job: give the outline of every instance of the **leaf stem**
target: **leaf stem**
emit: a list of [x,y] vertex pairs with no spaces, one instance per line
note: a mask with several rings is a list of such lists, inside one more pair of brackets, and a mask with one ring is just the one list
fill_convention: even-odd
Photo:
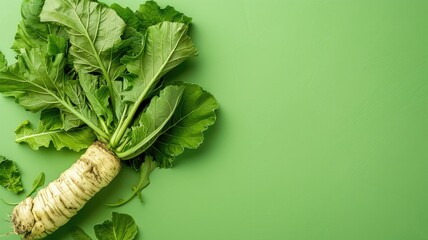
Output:
[[108,128],[106,124],[100,116],[98,116],[99,123],[100,123],[105,133],[109,135],[110,134]]
[[108,135],[103,131],[95,125],[90,121],[83,116],[71,106],[69,105],[64,101],[52,93],[52,97],[53,96],[64,106],[72,113],[79,118],[86,124],[91,128],[98,134],[102,137],[106,139],[109,139],[109,135]]
[[45,131],[41,133],[33,134],[25,136],[18,138],[17,137],[15,141],[18,142],[23,141],[27,139],[41,136],[53,134],[62,132],[65,130],[59,129],[61,130],[57,130]]
[[113,147],[117,146],[117,145],[125,132],[128,126],[131,122],[133,120],[134,116],[136,113],[140,104],[144,98],[145,97],[141,97],[141,96],[145,96],[150,88],[148,86],[143,93],[134,105],[133,106],[125,119],[122,123],[123,124],[119,125],[114,134],[114,137],[111,142]]
[[[29,81],[29,83],[45,91],[54,98],[69,111],[74,114],[74,115],[80,119],[102,137],[106,139],[109,139],[109,135],[105,133],[99,128],[95,125],[89,120],[83,116],[65,101],[51,91],[46,87],[41,86],[33,82]],[[21,49],[21,52],[24,59],[28,67],[34,68],[24,49]]]
[[118,132],[117,129],[118,129],[122,126],[126,116],[128,109],[128,105],[125,105],[125,107],[120,120],[118,124],[118,126],[116,130],[111,138],[110,144],[113,148],[116,147],[119,142],[121,137],[118,137],[119,130]]
[[117,148],[116,149],[117,152],[121,152],[126,145],[129,141],[129,140],[130,139],[126,140]]

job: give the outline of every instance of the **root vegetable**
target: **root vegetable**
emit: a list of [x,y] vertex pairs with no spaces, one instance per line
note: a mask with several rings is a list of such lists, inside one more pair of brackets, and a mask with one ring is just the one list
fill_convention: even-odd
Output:
[[120,160],[116,157],[114,153],[106,149],[105,145],[100,142],[96,142],[87,149],[87,151],[70,168],[63,172],[59,178],[51,183],[46,187],[40,190],[34,199],[29,197],[17,205],[12,212],[12,221],[15,233],[21,235],[26,239],[39,239],[51,233],[64,224],[80,210],[90,198],[94,196],[100,189],[108,185],[115,177],[119,172],[121,165]]

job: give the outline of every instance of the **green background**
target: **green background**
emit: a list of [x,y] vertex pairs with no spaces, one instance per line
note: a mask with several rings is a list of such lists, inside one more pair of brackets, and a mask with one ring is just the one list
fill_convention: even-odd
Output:
[[[172,5],[195,19],[190,33],[201,54],[169,75],[175,78],[199,83],[216,96],[221,105],[216,125],[207,131],[205,143],[197,151],[188,151],[177,159],[175,168],[156,170],[152,175],[152,184],[143,192],[144,204],[135,199],[121,208],[108,208],[102,204],[127,195],[138,178],[131,170],[124,169],[113,183],[99,194],[68,224],[48,239],[70,239],[69,229],[77,224],[93,235],[92,226],[109,218],[112,211],[132,214],[139,227],[138,239],[147,240],[239,240],[275,240],[282,239],[305,240],[419,240],[428,239],[428,1],[374,0],[345,1],[341,0],[158,0],[161,6]],[[81,154],[69,151],[56,152],[53,148],[33,152],[27,145],[14,144],[14,129],[27,118],[37,123],[36,116],[24,111],[10,99],[0,97],[0,153],[18,162],[26,190],[30,189],[32,181],[43,170],[49,180],[53,180]],[[11,46],[19,17],[19,0],[1,0],[0,5],[0,47],[13,62]],[[13,208],[0,203],[0,234],[11,230],[7,217]],[[1,188],[0,196],[9,201],[19,201],[23,195],[17,197]],[[121,4],[136,9],[140,2],[135,0],[120,0]],[[18,239],[15,235],[3,239]]]

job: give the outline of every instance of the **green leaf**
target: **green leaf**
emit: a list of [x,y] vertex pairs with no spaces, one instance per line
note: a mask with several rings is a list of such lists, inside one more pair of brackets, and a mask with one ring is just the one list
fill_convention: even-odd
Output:
[[126,130],[133,120],[142,102],[150,96],[152,96],[152,90],[156,88],[160,78],[170,70],[189,58],[196,55],[197,51],[190,38],[187,34],[188,26],[181,23],[163,22],[157,25],[147,28],[147,34],[143,51],[132,61],[127,64],[127,68],[130,73],[124,83],[128,90],[122,92],[124,97],[123,101],[130,104],[125,119],[120,121],[119,125],[111,138],[110,144],[115,149]]
[[0,51],[0,71],[1,71],[7,67],[7,61],[4,54]]
[[98,240],[131,240],[135,239],[138,231],[136,223],[130,215],[113,212],[112,215],[112,220],[108,220],[100,224],[94,226],[95,233]]
[[118,16],[114,10],[110,9],[103,4],[88,0],[65,0],[61,1],[53,0],[46,0],[40,16],[41,21],[46,22],[53,22],[64,26],[69,36],[71,44],[70,53],[74,59],[74,64],[77,71],[84,70],[88,72],[92,72],[96,71],[104,74],[106,78],[113,80],[122,72],[117,68],[112,66],[113,61],[116,57],[111,54],[114,45],[119,43],[125,27],[124,21]]
[[138,30],[139,29],[143,27],[142,24],[142,23],[138,17],[136,16],[135,12],[128,7],[125,8],[116,3],[114,3],[109,7],[114,10],[115,10],[118,15],[118,16],[122,18],[126,24],[127,27],[131,27]]
[[[115,119],[120,119],[123,115],[127,106],[122,100],[122,96],[119,94],[113,94],[110,98],[114,100],[112,102],[120,103],[113,106],[114,110]],[[123,91],[123,81],[115,81],[114,80],[113,85],[114,92],[119,93]]]
[[164,21],[183,23],[187,25],[193,20],[191,18],[186,16],[182,13],[177,11],[172,7],[168,6],[163,9],[161,9],[155,1],[148,1],[144,4],[140,5],[139,10],[135,13],[142,23],[143,28],[147,29],[149,27],[155,25]]
[[33,92],[29,92],[24,95],[20,96],[17,100],[18,103],[24,108],[33,112],[37,112],[41,111],[45,109],[60,108],[62,107],[59,103],[55,97],[49,94],[37,93]]
[[47,50],[49,55],[55,55],[63,53],[66,53],[68,46],[67,39],[66,39],[63,37],[55,35],[49,35],[48,38]]
[[55,122],[54,118],[49,118],[53,121],[41,120],[38,129],[33,129],[28,121],[26,121],[17,128],[16,132],[16,142],[20,143],[23,142],[27,143],[32,149],[37,150],[41,147],[49,147],[51,142],[57,150],[59,150],[65,147],[75,151],[79,151],[86,148],[92,144],[96,138],[92,130],[88,126],[83,126],[78,128],[74,128],[68,131],[63,130],[61,121],[59,115]]
[[[105,136],[105,133],[99,129],[96,115],[90,110],[77,80],[69,80],[64,71],[65,63],[65,58],[64,54],[58,54],[54,56],[48,56],[46,52],[39,49],[33,49],[29,50],[21,49],[21,54],[18,58],[18,62],[0,73],[0,92],[14,96],[19,104],[28,110],[35,112],[41,111],[47,109],[57,108],[75,115],[98,133]],[[71,129],[68,126],[66,130]]]
[[151,172],[157,167],[157,163],[154,161],[152,156],[146,155],[144,161],[141,165],[140,170],[140,177],[139,181],[137,185],[133,187],[131,196],[126,199],[120,200],[118,202],[111,204],[105,204],[108,206],[115,207],[120,206],[128,202],[134,198],[135,196],[140,195],[141,191],[145,188],[150,184],[150,180],[149,177]]
[[53,56],[49,56],[46,51],[39,49],[33,49],[29,50],[21,49],[17,63],[0,72],[0,91],[10,96],[14,96],[19,104],[28,110],[35,112],[41,111],[47,109],[56,108],[73,114],[95,131],[99,135],[104,138],[109,137],[106,133],[98,127],[96,115],[90,110],[77,80],[71,80],[69,75],[66,75],[65,71],[66,59],[63,53]]
[[184,90],[184,86],[169,86],[160,91],[159,95],[152,98],[150,103],[146,110],[141,114],[134,125],[129,132],[129,136],[127,136],[128,142],[120,152],[116,152],[118,157],[125,160],[133,158],[139,155],[143,152],[154,142],[173,115],[179,103]]
[[96,113],[92,110],[90,105],[89,105],[87,100],[85,97],[84,91],[78,80],[70,80],[66,82],[65,86],[64,91],[69,100],[72,104],[74,106],[74,110],[75,110],[88,122],[84,122],[86,123],[90,122],[91,124],[97,128],[99,128],[99,124]]
[[183,84],[185,87],[180,103],[172,118],[168,124],[163,130],[156,142],[151,145],[147,152],[155,157],[155,160],[159,162],[161,167],[170,167],[175,157],[183,152],[185,148],[195,149],[204,141],[203,133],[210,125],[214,124],[216,119],[215,110],[219,108],[219,106],[215,98],[209,93],[203,90],[200,86],[192,84]]
[[65,131],[69,131],[71,129],[79,127],[83,125],[84,124],[81,119],[80,119],[76,116],[75,115],[65,111],[61,111],[61,120],[63,124],[63,127],[62,127]]
[[16,142],[27,142],[33,149],[37,149],[40,147],[49,147],[51,141],[58,151],[59,150],[64,147],[66,147],[75,151],[79,151],[91,145],[96,138],[91,129],[86,126],[82,126],[65,130],[65,126],[61,119],[62,112],[56,108],[42,111],[38,128],[33,130],[27,120],[16,130]]
[[162,23],[148,28],[144,49],[134,61],[127,64],[127,69],[135,77],[128,78],[131,89],[124,92],[124,101],[136,103],[137,106],[146,98],[148,93],[155,87],[159,79],[170,70],[189,58],[197,55],[197,51],[190,38],[187,34],[188,26],[182,23],[162,22]]
[[40,48],[45,46],[48,42],[48,36],[51,35],[62,36],[64,34],[61,28],[52,24],[48,24],[42,23],[40,21],[39,15],[42,10],[44,4],[44,0],[23,0],[21,7],[21,11],[22,19],[19,24],[18,28],[12,48],[16,51],[19,52],[21,48],[29,49],[34,48]]
[[128,63],[132,61],[142,50],[144,46],[144,41],[143,37],[145,36],[147,28],[165,21],[183,23],[189,25],[192,19],[177,11],[172,6],[168,6],[162,10],[154,1],[147,1],[145,4],[141,4],[139,10],[135,12],[129,8],[124,8],[117,4],[112,4],[111,8],[115,10],[118,15],[125,21],[126,25],[125,33],[122,37],[123,41],[118,47],[122,48],[126,51],[126,55],[121,58],[121,62]]
[[117,15],[115,11],[102,4],[88,0],[66,0],[62,1],[52,0],[46,0],[43,10],[40,15],[40,19],[44,22],[53,22],[64,26],[69,36],[71,45],[70,52],[73,58],[74,66],[77,71],[94,72],[98,72],[103,75],[106,81],[111,97],[113,108],[119,117],[125,107],[119,99],[120,94],[114,86],[114,81],[122,74],[126,67],[120,61],[122,55],[115,52],[114,46],[121,43],[121,36],[126,26],[123,20]]
[[50,108],[60,107],[59,97],[56,93],[63,88],[65,59],[63,54],[61,54],[48,58],[44,52],[39,49],[33,49],[26,51],[25,49],[21,49],[21,54],[18,58],[18,62],[4,70],[0,74],[0,92],[8,93],[9,92],[22,92],[27,94],[16,95],[18,103],[28,110],[35,112]]
[[98,117],[102,117],[108,126],[113,120],[113,113],[109,105],[109,101],[110,95],[107,86],[100,84],[99,77],[82,72],[79,72],[79,81],[84,93],[86,96],[91,106],[93,111],[95,112]]
[[34,181],[32,186],[32,190],[27,195],[27,197],[30,197],[35,191],[36,193],[36,190],[44,185],[45,181],[45,175],[42,171],[42,173],[40,173]]
[[9,160],[2,156],[0,156],[0,184],[8,190],[16,194],[21,193],[24,189],[22,185],[21,178],[20,174],[16,165],[13,161]]
[[55,129],[55,130],[64,128],[63,127],[63,123],[61,120],[60,116],[61,112],[57,109],[49,109],[42,111],[40,115],[40,125],[48,129]]
[[145,32],[145,28],[144,30],[141,22],[136,16],[134,12],[129,8],[124,8],[118,4],[111,4],[111,8],[116,11],[116,13],[126,22],[126,27],[123,35],[122,36],[122,42],[114,47],[117,49],[119,49],[126,55],[121,58],[121,63],[126,63],[132,60],[132,58],[142,51],[143,45],[142,43]]
[[80,228],[78,227],[74,227],[71,231],[71,232],[73,239],[78,240],[91,240],[93,239]]

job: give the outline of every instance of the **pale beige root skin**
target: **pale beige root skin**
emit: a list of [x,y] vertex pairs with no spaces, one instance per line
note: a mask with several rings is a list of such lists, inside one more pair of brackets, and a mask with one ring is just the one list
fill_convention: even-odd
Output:
[[99,142],[95,142],[87,150],[76,163],[75,163],[68,169],[56,180],[52,182],[46,187],[40,190],[34,200],[30,197],[18,204],[14,209],[12,213],[12,221],[15,233],[20,235],[25,239],[40,239],[53,232],[63,225],[83,207],[87,201],[97,193],[102,188],[109,184],[119,172],[121,167],[120,160],[111,152],[107,150],[103,144]]

